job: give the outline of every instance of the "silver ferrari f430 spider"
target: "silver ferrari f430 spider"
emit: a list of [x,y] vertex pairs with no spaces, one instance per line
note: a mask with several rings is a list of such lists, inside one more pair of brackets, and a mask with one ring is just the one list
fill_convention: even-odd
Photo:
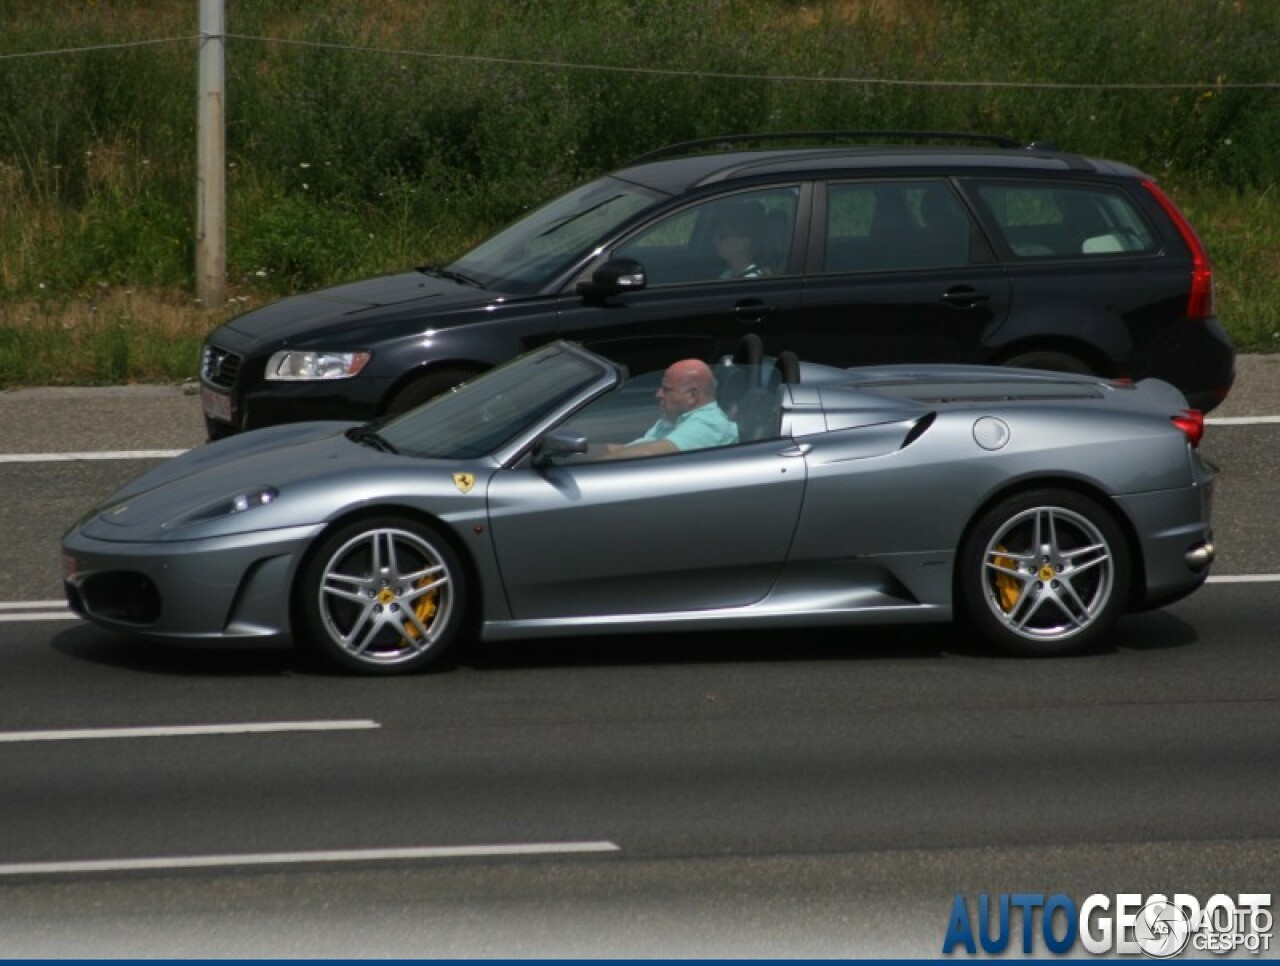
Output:
[[[1125,611],[1161,606],[1199,588],[1214,557],[1209,517],[1215,469],[1197,453],[1204,421],[1172,386],[1153,379],[1132,384],[1044,371],[944,365],[834,369],[800,363],[789,353],[765,365],[723,360],[693,415],[681,410],[668,371],[635,376],[574,344],[545,345],[407,413],[370,424],[319,422],[272,427],[199,447],[144,474],[78,521],[62,538],[63,571],[71,608],[89,621],[128,635],[190,644],[310,646],[347,671],[404,673],[437,665],[458,641],[681,630],[849,625],[965,620],[999,647],[1031,655],[1062,655],[1096,645]],[[636,445],[666,436],[666,447]]]

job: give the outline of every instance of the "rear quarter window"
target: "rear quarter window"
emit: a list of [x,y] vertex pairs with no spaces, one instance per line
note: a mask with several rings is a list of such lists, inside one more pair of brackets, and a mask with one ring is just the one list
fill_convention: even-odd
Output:
[[1157,237],[1136,206],[1121,190],[1103,186],[1011,183],[985,183],[977,186],[978,200],[1014,258],[1107,258],[1156,252],[1159,248]]

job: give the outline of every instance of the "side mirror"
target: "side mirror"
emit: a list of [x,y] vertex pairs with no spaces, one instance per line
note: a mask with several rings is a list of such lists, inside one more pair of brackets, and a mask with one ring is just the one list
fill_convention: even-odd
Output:
[[619,258],[608,261],[594,272],[590,281],[579,283],[577,290],[583,297],[592,300],[601,300],[627,292],[642,290],[647,286],[647,279],[644,267],[640,262],[629,258]]
[[561,428],[554,428],[543,435],[534,449],[534,463],[541,464],[555,457],[587,453],[589,445],[587,436]]

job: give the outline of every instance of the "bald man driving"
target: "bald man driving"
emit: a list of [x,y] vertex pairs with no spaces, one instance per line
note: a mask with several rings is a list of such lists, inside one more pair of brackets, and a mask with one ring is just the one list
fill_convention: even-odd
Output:
[[642,437],[627,444],[609,444],[607,451],[609,458],[629,458],[664,454],[733,444],[738,442],[737,425],[727,417],[716,401],[716,382],[708,364],[696,359],[686,359],[673,364],[665,371],[662,383],[656,392],[660,417]]

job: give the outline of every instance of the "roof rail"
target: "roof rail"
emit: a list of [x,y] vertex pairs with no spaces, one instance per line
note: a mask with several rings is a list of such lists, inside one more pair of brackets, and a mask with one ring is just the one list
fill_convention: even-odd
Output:
[[850,130],[846,131],[821,131],[741,133],[674,143],[644,154],[630,161],[632,165],[690,153],[702,148],[787,141],[807,141],[811,142],[897,140],[930,141],[955,141],[991,145],[1003,148],[1021,148],[1023,143],[1006,136],[976,133],[945,131],[889,130]]

